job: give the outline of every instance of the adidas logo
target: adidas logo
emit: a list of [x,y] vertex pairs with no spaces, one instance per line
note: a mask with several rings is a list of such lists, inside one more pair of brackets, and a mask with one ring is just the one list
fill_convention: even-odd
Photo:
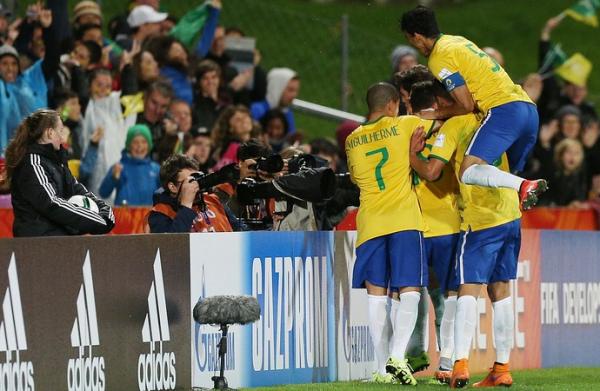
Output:
[[[32,391],[35,389],[34,380],[34,370],[31,361],[20,361],[20,351],[27,351],[27,344],[22,306],[14,252],[11,257],[8,269],[8,286],[2,303],[3,311],[3,319],[0,325],[0,351],[6,352],[6,361],[0,364],[0,391]],[[15,361],[13,362],[12,353],[15,352]]]
[[[146,315],[142,329],[142,341],[150,344],[150,352],[145,354],[140,354],[138,362],[138,383],[140,391],[174,390],[176,383],[175,353],[163,352],[163,343],[170,340],[169,322],[167,316],[166,301],[163,278],[160,254],[160,250],[157,251],[153,267],[154,271],[154,278],[149,291],[148,300],[148,312]],[[155,350],[158,344],[158,351]]]
[[[86,254],[83,266],[83,283],[80,288],[76,303],[77,313],[72,329],[70,338],[72,347],[78,348],[78,357],[74,359],[69,359],[67,372],[68,388],[69,391],[105,391],[105,363],[103,357],[94,357],[92,354],[92,346],[96,346],[100,345],[92,274],[89,250]],[[88,348],[86,356],[86,347]]]

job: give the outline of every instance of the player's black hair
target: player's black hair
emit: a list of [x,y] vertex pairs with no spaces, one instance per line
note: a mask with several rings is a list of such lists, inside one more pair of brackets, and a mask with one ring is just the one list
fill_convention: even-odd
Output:
[[402,31],[412,35],[417,33],[429,38],[435,38],[440,35],[440,31],[436,19],[434,11],[427,7],[419,5],[415,8],[403,14],[400,21],[400,27]]
[[433,80],[431,81],[424,81],[415,83],[412,87],[410,93],[410,101],[413,112],[417,112],[426,109],[431,108],[438,98],[449,100],[453,99],[449,93],[447,92],[442,83],[437,80]]
[[410,101],[413,112],[418,112],[422,110],[427,109],[432,107],[436,100],[433,82],[429,81],[424,81],[422,82],[418,82],[413,85],[410,94]]
[[368,108],[371,113],[378,110],[382,109],[391,101],[396,102],[400,100],[399,94],[397,90],[392,84],[385,82],[382,82],[371,85],[368,89],[366,99]]
[[410,92],[413,85],[418,82],[427,81],[431,81],[436,80],[434,76],[426,66],[421,64],[418,64],[411,68],[394,74],[394,83],[398,89],[402,88],[404,91]]

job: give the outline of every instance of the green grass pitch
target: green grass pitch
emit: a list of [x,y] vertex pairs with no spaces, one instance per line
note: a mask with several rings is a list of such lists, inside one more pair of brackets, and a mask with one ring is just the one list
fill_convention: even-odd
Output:
[[[526,370],[512,372],[514,381],[511,390],[570,390],[593,390],[600,389],[600,377],[598,368],[558,368],[554,369]],[[407,389],[413,389],[409,387],[396,385],[381,385],[362,382],[336,382],[327,383],[296,385],[279,386],[251,389],[256,390],[312,391],[323,390],[371,390],[376,391]],[[450,389],[445,385],[431,385],[428,378],[418,378],[417,390],[437,390]],[[470,385],[482,379],[486,374],[473,374]]]

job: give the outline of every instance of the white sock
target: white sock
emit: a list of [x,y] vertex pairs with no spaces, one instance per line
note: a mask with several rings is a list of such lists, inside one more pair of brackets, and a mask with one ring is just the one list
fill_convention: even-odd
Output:
[[440,342],[441,346],[440,357],[440,367],[444,364],[444,370],[451,370],[452,366],[448,367],[448,362],[452,364],[452,356],[454,352],[454,335],[455,319],[457,303],[457,296],[449,296],[445,301],[445,307],[441,322],[440,333]]
[[462,296],[457,299],[454,331],[455,349],[455,358],[456,360],[468,358],[472,340],[475,331],[477,311],[477,299],[473,296]]
[[421,288],[420,293],[421,294],[418,307],[418,312],[414,329],[412,333],[406,350],[406,354],[413,357],[421,354],[422,352],[427,351],[428,346],[428,341],[427,336],[428,332],[429,308],[429,296],[426,288]]
[[494,318],[493,322],[494,332],[494,338],[496,349],[496,362],[504,364],[508,363],[513,342],[514,334],[514,314],[512,304],[512,299],[510,296],[506,298],[493,303],[492,302]]
[[486,164],[476,164],[467,168],[464,172],[461,179],[463,183],[470,185],[476,185],[495,188],[511,188],[519,192],[521,183],[525,180],[508,172],[503,171],[492,165]]
[[443,318],[445,297],[440,288],[437,288],[432,290],[428,290],[430,298],[434,308],[435,318],[435,322],[436,342],[436,346],[441,352],[441,330],[440,332],[442,319]]
[[389,356],[389,345],[390,323],[387,310],[388,296],[380,296],[368,295],[368,303],[369,329],[374,346],[375,356],[377,369],[379,373],[384,374],[386,373],[385,366]]
[[412,291],[400,294],[400,300],[394,321],[395,324],[394,329],[392,357],[399,360],[404,360],[407,346],[411,335],[414,329],[418,311],[419,299],[421,295],[417,292]]
[[390,316],[392,333],[389,339],[389,351],[392,352],[394,348],[394,336],[396,332],[396,326],[395,321],[399,306],[400,306],[400,302],[401,301],[392,299],[391,301]]

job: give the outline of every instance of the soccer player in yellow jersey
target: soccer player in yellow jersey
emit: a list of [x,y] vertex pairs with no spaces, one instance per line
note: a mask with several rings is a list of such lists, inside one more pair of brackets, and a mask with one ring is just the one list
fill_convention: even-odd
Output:
[[[458,204],[459,185],[451,165],[445,165],[439,176],[430,181],[426,181],[416,175],[415,180],[417,194],[425,222],[429,229],[424,234],[425,257],[430,269],[430,281],[427,291],[434,306],[436,331],[440,347],[440,361],[434,376],[439,382],[449,382],[453,363],[454,329],[454,320],[456,305],[456,292],[458,287],[451,274],[454,269],[454,260],[460,229],[460,219]],[[426,293],[422,292],[417,321],[407,352],[407,358],[414,372],[424,369],[429,365],[429,358],[426,353],[427,345],[425,339],[428,333],[428,299]],[[395,75],[395,82],[403,102],[411,115],[410,92],[414,84],[423,81],[431,81],[436,80],[427,67],[419,65]],[[439,125],[428,130],[426,137],[425,148],[422,152],[422,158],[428,158],[439,133]]]
[[467,149],[459,172],[462,183],[481,186],[511,188],[519,192],[522,209],[530,209],[537,201],[539,195],[547,189],[546,180],[536,180],[530,181],[499,169],[492,164],[506,151],[508,157],[510,171],[517,172],[523,169],[527,158],[537,139],[539,120],[536,107],[522,88],[514,83],[502,67],[472,42],[463,37],[441,34],[433,11],[422,5],[402,15],[401,28],[410,44],[428,58],[428,66],[436,78],[441,81],[454,100],[452,104],[423,114],[423,118],[434,119],[444,119],[477,111],[483,114],[484,118],[474,135]]
[[[408,342],[415,325],[420,294],[419,289],[428,284],[428,270],[424,260],[422,232],[425,227],[412,181],[409,159],[409,145],[413,130],[420,126],[430,127],[432,122],[413,116],[396,117],[399,107],[399,96],[395,87],[387,83],[378,83],[368,88],[367,101],[369,112],[368,121],[348,136],[345,146],[351,178],[360,190],[360,206],[357,218],[357,237],[356,260],[353,271],[353,288],[366,288],[369,302],[368,315],[370,332],[375,349],[377,369],[373,376],[374,381],[416,385],[415,380],[405,360],[405,353]],[[386,337],[387,297],[388,288],[398,290],[400,300],[394,300],[392,305],[396,307],[393,323],[392,352],[388,352],[388,341]]]
[[[514,329],[514,316],[509,282],[516,278],[517,264],[521,241],[519,200],[517,194],[511,190],[467,185],[460,182],[460,193],[462,200],[462,214],[461,234],[456,255],[455,277],[459,285],[455,322],[455,361],[450,383],[451,387],[463,387],[469,382],[468,357],[477,317],[477,300],[483,284],[488,284],[487,290],[493,306],[494,316],[494,339],[496,350],[496,360],[490,373],[483,381],[474,384],[475,387],[500,386],[509,386],[513,383],[508,364]],[[411,165],[419,175],[429,180],[437,178],[448,161],[452,161],[457,173],[466,150],[479,125],[475,115],[468,114],[448,119],[440,129],[427,160],[420,159],[418,153],[425,137],[422,132],[417,132],[411,141]],[[411,107],[421,113],[430,108],[436,109],[451,104],[452,100],[439,81],[417,83],[411,91]],[[508,170],[507,155],[503,154],[494,164],[504,171]]]

